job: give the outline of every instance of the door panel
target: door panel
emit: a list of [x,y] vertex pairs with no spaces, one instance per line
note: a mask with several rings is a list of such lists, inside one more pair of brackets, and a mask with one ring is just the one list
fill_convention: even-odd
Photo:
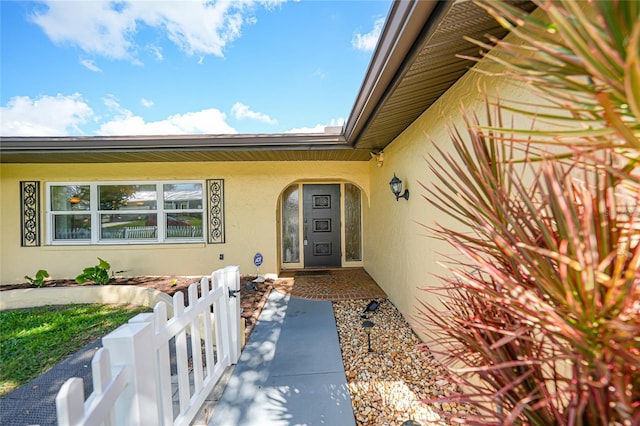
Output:
[[329,185],[303,185],[303,227],[304,267],[341,267],[341,237],[340,208],[340,185],[336,184]]

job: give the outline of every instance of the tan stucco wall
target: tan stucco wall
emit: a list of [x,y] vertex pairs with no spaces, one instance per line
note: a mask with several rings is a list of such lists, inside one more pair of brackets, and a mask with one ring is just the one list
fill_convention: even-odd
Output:
[[[446,151],[450,148],[448,126],[453,122],[461,123],[461,107],[477,109],[484,108],[479,87],[484,87],[491,93],[499,93],[503,97],[525,101],[527,93],[516,86],[501,79],[483,77],[480,73],[470,72],[461,79],[384,150],[384,165],[379,169],[374,162],[370,162],[371,207],[366,211],[365,232],[365,268],[389,296],[391,300],[414,327],[420,336],[425,338],[415,320],[420,301],[438,306],[438,298],[420,289],[440,284],[435,275],[446,275],[447,271],[437,263],[447,260],[441,255],[454,255],[454,250],[444,243],[431,237],[425,227],[433,227],[437,222],[452,228],[457,224],[429,204],[427,192],[419,183],[428,187],[434,185],[434,176],[429,170],[429,155],[437,156],[432,140]],[[395,172],[410,191],[410,199],[396,201],[388,185]]]
[[[202,162],[188,163],[66,164],[62,165],[16,164],[0,164],[0,284],[24,282],[24,275],[32,275],[39,269],[46,269],[53,278],[74,278],[84,267],[96,265],[98,256],[107,260],[115,271],[124,270],[123,276],[158,275],[206,275],[219,268],[228,265],[239,265],[241,273],[254,274],[253,256],[257,251],[263,254],[264,262],[260,269],[261,274],[276,274],[278,269],[277,248],[277,203],[282,190],[293,181],[322,182],[353,182],[363,189],[366,200],[369,190],[369,172],[367,162]],[[225,179],[225,222],[226,244],[180,244],[20,247],[20,207],[19,182],[23,180],[41,181],[42,203],[42,223],[44,227],[45,182],[102,181],[216,179]],[[219,254],[224,254],[224,260],[219,260]]]

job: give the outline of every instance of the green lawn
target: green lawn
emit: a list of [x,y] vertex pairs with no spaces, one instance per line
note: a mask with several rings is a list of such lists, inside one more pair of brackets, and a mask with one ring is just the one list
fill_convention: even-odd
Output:
[[149,308],[117,305],[75,305],[50,306],[0,312],[0,396],[1,396],[30,381],[95,339],[102,337],[140,312],[149,312]]

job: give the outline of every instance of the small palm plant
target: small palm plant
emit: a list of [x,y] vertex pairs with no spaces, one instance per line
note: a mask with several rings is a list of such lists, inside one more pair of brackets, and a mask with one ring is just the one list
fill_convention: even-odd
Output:
[[[472,113],[464,113],[464,130],[454,127],[451,132],[452,154],[442,149],[428,160],[437,184],[423,186],[436,207],[462,225],[455,229],[438,225],[430,228],[435,236],[449,243],[457,252],[445,265],[450,273],[440,278],[444,285],[425,289],[440,296],[443,308],[421,303],[420,318],[431,341],[464,391],[458,398],[474,405],[477,415],[467,418],[466,423],[485,424],[577,425],[640,424],[640,181],[637,170],[640,159],[640,5],[636,2],[572,2],[542,1],[537,4],[545,15],[540,21],[502,2],[479,2],[521,40],[478,45],[493,49],[486,58],[503,66],[504,73],[523,81],[540,93],[541,105],[524,105],[513,102],[488,102],[485,123]],[[506,127],[507,116],[530,116],[530,128]],[[541,144],[555,145],[551,154]]]

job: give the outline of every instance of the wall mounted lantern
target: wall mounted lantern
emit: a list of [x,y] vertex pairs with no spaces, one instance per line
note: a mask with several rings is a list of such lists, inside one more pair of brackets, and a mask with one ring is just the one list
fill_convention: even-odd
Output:
[[410,199],[409,198],[409,192],[406,188],[402,194],[401,195],[402,189],[402,181],[394,174],[393,178],[389,183],[391,190],[395,196],[397,202],[399,198],[403,198],[406,200]]

